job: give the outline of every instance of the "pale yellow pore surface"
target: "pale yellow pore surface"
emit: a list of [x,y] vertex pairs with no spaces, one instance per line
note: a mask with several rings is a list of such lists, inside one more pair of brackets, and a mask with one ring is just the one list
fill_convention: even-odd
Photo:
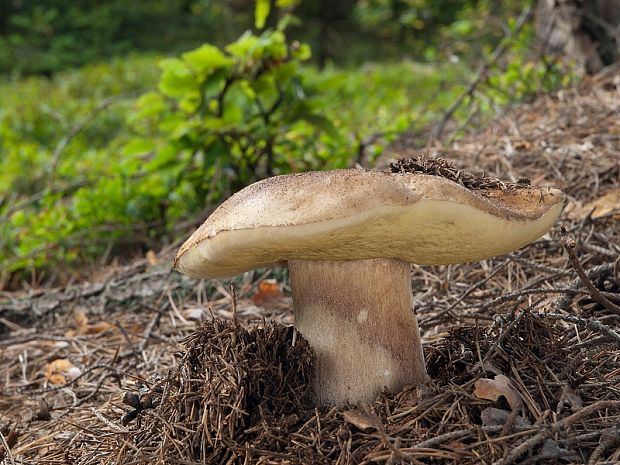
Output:
[[356,170],[336,170],[273,177],[248,186],[225,201],[181,247],[174,265],[180,271],[195,277],[229,277],[256,267],[269,266],[291,259],[328,260],[351,260],[373,258],[399,258],[420,264],[443,264],[475,261],[511,251],[539,237],[551,226],[559,214],[564,197],[560,191],[550,188],[526,187],[507,190],[495,189],[472,191],[444,178],[429,175]]
[[217,278],[230,277],[254,268],[270,266],[293,259],[318,260],[353,260],[377,258],[397,258],[417,264],[430,265],[471,262],[510,252],[540,237],[554,224],[562,208],[562,202],[554,205],[537,219],[518,221],[498,217],[468,205],[439,200],[421,200],[411,205],[376,207],[366,211],[337,219],[307,224],[282,226],[265,226],[249,229],[222,231],[197,243],[177,260],[176,266],[178,270],[191,276]]

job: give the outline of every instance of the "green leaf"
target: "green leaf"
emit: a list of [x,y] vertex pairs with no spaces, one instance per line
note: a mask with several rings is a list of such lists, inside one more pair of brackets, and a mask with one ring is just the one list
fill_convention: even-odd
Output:
[[303,61],[307,60],[312,57],[311,56],[312,54],[310,46],[306,43],[301,43],[298,48],[294,50],[293,55],[296,58]]
[[222,90],[227,73],[223,70],[218,70],[209,76],[204,82],[202,86],[202,93],[207,96],[212,95],[218,93]]
[[228,45],[226,49],[229,53],[236,57],[243,58],[249,55],[253,55],[253,52],[257,47],[259,43],[259,38],[248,31],[241,36],[238,40]]
[[276,30],[280,31],[284,31],[290,26],[302,26],[302,21],[296,16],[292,14],[288,13],[281,16],[278,21],[276,28]]
[[134,138],[129,141],[123,148],[123,154],[127,156],[140,155],[146,154],[154,150],[155,146],[152,140],[141,138]]
[[224,160],[230,157],[230,148],[226,142],[219,138],[217,138],[210,144],[206,147],[203,153],[203,168],[206,170],[216,164],[218,160]]
[[310,124],[324,132],[334,139],[339,139],[340,135],[335,127],[331,121],[327,118],[321,115],[315,114],[303,114],[299,116]]
[[159,149],[153,158],[144,165],[145,172],[152,172],[163,169],[163,168],[176,165],[183,166],[177,159],[178,149],[173,143],[167,143]]
[[194,50],[187,52],[182,55],[183,60],[189,64],[195,71],[201,74],[213,72],[211,71],[222,68],[226,68],[234,64],[234,59],[228,57],[218,48],[209,44],[205,44]]
[[265,50],[270,57],[277,59],[284,59],[287,55],[288,52],[285,37],[282,31],[275,31],[264,37],[265,44]]
[[300,2],[300,0],[276,0],[276,6],[283,9],[290,8],[297,6]]
[[258,29],[263,29],[264,27],[271,8],[271,0],[256,0],[255,9],[255,27]]
[[178,59],[165,59],[160,62],[160,66],[163,71],[159,84],[159,90],[165,95],[172,97],[183,97],[187,92],[195,91],[198,87],[198,83],[194,75],[187,67],[184,62]]
[[157,116],[166,110],[166,105],[163,96],[159,93],[151,91],[140,96],[136,103],[136,111],[128,115],[127,120],[130,125],[146,118]]
[[233,105],[229,105],[224,107],[224,113],[222,117],[222,121],[227,125],[231,124],[235,124],[239,125],[243,123],[244,117],[242,109],[240,107]]

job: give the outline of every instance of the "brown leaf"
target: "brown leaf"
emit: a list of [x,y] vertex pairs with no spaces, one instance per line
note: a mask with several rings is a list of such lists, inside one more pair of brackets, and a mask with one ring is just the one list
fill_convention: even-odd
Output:
[[522,141],[517,141],[513,143],[513,146],[516,151],[524,151],[528,150],[531,146],[529,142],[525,140],[520,140]]
[[86,328],[85,329],[85,333],[83,334],[98,334],[114,328],[114,325],[111,324],[106,322],[100,322],[98,323],[91,324]]
[[493,380],[489,379],[480,379],[475,382],[474,386],[475,386],[474,394],[477,398],[497,401],[500,396],[504,396],[508,402],[513,411],[519,409],[524,405],[520,394],[512,386],[509,378],[501,374],[497,374]]
[[362,413],[356,410],[350,410],[342,412],[343,418],[349,423],[353,425],[363,432],[369,432],[376,428],[375,424],[373,419]]
[[[506,410],[500,409],[493,407],[488,407],[481,412],[481,419],[484,426],[503,426],[507,421],[511,414],[511,412]],[[519,415],[515,418],[514,423],[515,426],[520,427],[530,426],[531,424],[528,420]]]
[[45,376],[49,383],[57,385],[66,383],[66,376],[73,378],[80,375],[80,370],[70,361],[66,359],[56,359],[46,365]]
[[281,296],[279,285],[275,279],[265,279],[258,284],[258,288],[252,299],[255,305],[259,305],[266,301],[276,299]]
[[160,260],[159,259],[156,254],[153,250],[147,250],[145,258],[146,256],[147,263],[152,266],[154,266],[158,264]]
[[82,335],[98,334],[108,330],[114,328],[114,325],[106,322],[90,323],[85,313],[81,311],[76,311],[74,317],[77,327],[77,331],[68,331],[65,335],[69,337],[73,336],[77,334]]
[[74,319],[77,325],[79,333],[83,333],[84,329],[88,327],[88,318],[84,312],[82,311],[76,311],[74,315]]
[[616,214],[620,215],[620,189],[616,188],[607,192],[593,201],[582,204],[578,202],[569,205],[567,209],[570,217],[580,219],[591,213],[592,218],[597,218],[611,214]]
[[445,445],[449,448],[454,449],[464,449],[468,446],[462,442],[454,440],[454,441],[449,442]]

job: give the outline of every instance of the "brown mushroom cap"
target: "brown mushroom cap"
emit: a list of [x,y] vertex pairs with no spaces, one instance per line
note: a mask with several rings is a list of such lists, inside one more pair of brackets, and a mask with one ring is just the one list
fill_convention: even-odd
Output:
[[235,194],[216,209],[180,249],[175,260],[175,268],[191,276],[205,278],[230,277],[255,268],[276,265],[291,259],[312,260],[354,260],[380,258],[396,258],[423,265],[434,265],[472,262],[510,252],[538,238],[546,232],[556,220],[563,206],[564,194],[555,188],[526,186],[512,189],[470,190],[442,177],[413,173],[392,173],[358,170],[337,170],[322,172],[311,172],[273,177],[253,184]]

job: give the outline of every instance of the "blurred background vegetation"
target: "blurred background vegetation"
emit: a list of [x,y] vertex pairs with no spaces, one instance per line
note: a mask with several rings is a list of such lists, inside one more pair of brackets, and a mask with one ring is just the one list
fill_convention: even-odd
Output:
[[[117,258],[138,256],[179,240],[227,196],[251,182],[267,176],[295,171],[369,165],[407,138],[406,148],[424,147],[447,109],[463,96],[447,131],[452,138],[467,128],[480,126],[506,107],[575,81],[577,60],[561,60],[545,51],[536,38],[535,2],[476,0],[153,0],[134,2],[115,0],[39,0],[0,0],[0,289],[20,287],[25,282],[55,284],[63,275],[59,270],[97,266]],[[472,79],[480,81],[474,89],[467,87]]]

